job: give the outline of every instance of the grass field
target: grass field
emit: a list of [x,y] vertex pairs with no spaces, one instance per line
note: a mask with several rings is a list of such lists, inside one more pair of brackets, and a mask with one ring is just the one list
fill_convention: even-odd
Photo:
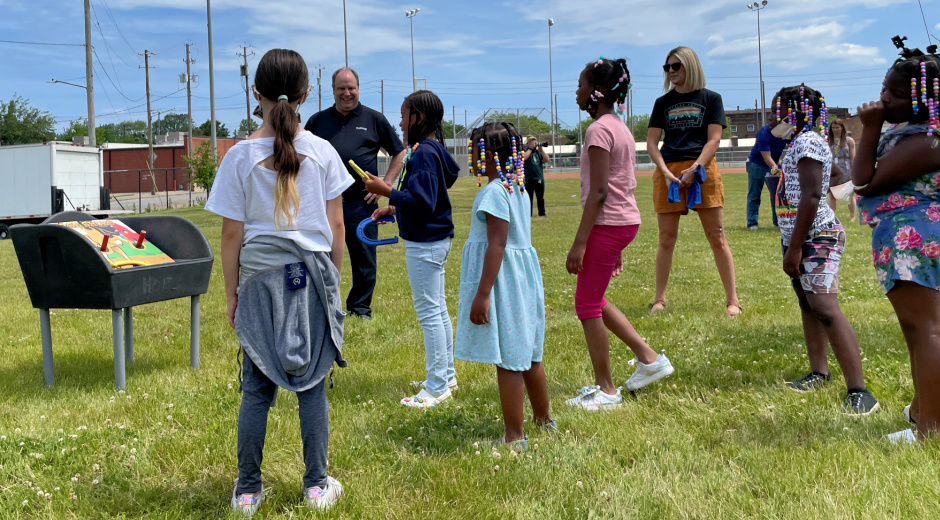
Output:
[[[546,302],[545,364],[554,412],[563,433],[552,437],[527,424],[531,451],[515,458],[504,446],[494,454],[490,441],[502,434],[494,368],[457,361],[460,388],[454,399],[428,413],[402,408],[397,401],[410,391],[409,381],[423,378],[424,357],[420,329],[415,319],[401,245],[380,247],[374,321],[347,320],[344,353],[351,366],[336,372],[331,401],[330,470],[347,488],[329,518],[562,519],[723,518],[938,518],[940,442],[935,441],[916,448],[888,446],[882,436],[906,426],[899,412],[912,395],[907,352],[897,322],[873,275],[868,229],[849,223],[840,286],[842,307],[859,336],[869,387],[882,402],[883,410],[868,419],[850,419],[839,412],[845,390],[835,359],[830,355],[835,384],[812,395],[784,390],[782,380],[808,372],[798,308],[782,268],[778,234],[770,225],[770,208],[765,197],[759,232],[745,230],[746,175],[725,175],[727,235],[734,255],[743,315],[733,319],[724,316],[724,296],[707,242],[695,215],[683,219],[665,314],[650,318],[657,232],[651,201],[651,179],[640,177],[637,197],[645,220],[635,241],[625,252],[624,271],[607,292],[656,351],[665,347],[677,370],[673,377],[644,391],[615,412],[591,413],[568,409],[562,402],[592,378],[582,333],[573,308],[574,279],[563,266],[580,215],[577,179],[551,179],[547,186],[548,217],[533,221],[533,240],[542,262]],[[135,308],[136,360],[127,370],[127,393],[114,390],[110,312],[54,309],[52,320],[57,385],[43,386],[38,313],[30,304],[10,240],[0,246],[0,518],[225,518],[236,472],[237,342],[226,321],[221,266],[217,256],[209,293],[202,298],[202,369],[188,368],[188,299]],[[263,514],[278,519],[317,516],[302,509],[302,463],[295,396],[283,392],[270,416],[263,469],[268,496]],[[460,256],[476,186],[472,179],[461,179],[452,191],[457,234],[447,272],[450,313],[455,315]],[[221,219],[198,208],[171,212],[197,222],[218,252]],[[614,380],[620,384],[630,376],[628,348],[613,340]]]

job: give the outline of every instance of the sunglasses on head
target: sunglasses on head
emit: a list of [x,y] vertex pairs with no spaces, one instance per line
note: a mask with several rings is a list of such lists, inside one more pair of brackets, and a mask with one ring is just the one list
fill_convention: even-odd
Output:
[[675,72],[676,72],[681,68],[682,64],[681,62],[674,62],[676,63],[668,64],[664,64],[662,67],[664,71],[668,73],[670,69]]

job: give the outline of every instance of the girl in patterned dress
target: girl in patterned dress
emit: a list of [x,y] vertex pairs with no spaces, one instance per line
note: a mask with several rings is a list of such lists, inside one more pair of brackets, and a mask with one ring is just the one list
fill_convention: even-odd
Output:
[[524,406],[524,390],[528,392],[536,424],[553,431],[558,429],[550,415],[546,379],[542,363],[545,319],[543,284],[537,253],[531,243],[529,196],[525,195],[522,155],[522,138],[511,123],[492,122],[472,131],[469,162],[472,168],[475,163],[480,183],[484,173],[489,181],[477,195],[473,205],[471,226],[462,256],[455,357],[459,359],[496,365],[498,387],[506,432],[501,441],[513,444],[514,449],[520,450],[528,447],[523,430]]
[[[914,388],[913,402],[904,409],[905,417],[916,426],[888,436],[890,440],[912,442],[938,433],[940,426],[940,269],[940,126],[940,100],[940,57],[903,49],[902,56],[888,72],[879,101],[872,101],[857,108],[863,126],[853,171],[853,181],[861,198],[859,202],[862,223],[872,226],[872,248],[874,265],[878,280],[897,314],[909,350]],[[881,136],[882,127],[885,122],[895,125]]]
[[788,388],[802,392],[814,390],[831,381],[827,357],[828,344],[832,347],[846,380],[847,390],[843,412],[854,415],[867,415],[878,410],[880,405],[865,385],[858,343],[853,329],[838,305],[838,270],[845,243],[845,234],[841,224],[823,196],[828,192],[833,163],[831,151],[819,129],[825,131],[826,113],[822,95],[814,89],[801,85],[782,89],[774,98],[778,119],[796,132],[782,165],[782,174],[777,193],[777,209],[783,252],[783,270],[790,277],[800,305],[804,333],[811,372],[804,377],[787,383]]

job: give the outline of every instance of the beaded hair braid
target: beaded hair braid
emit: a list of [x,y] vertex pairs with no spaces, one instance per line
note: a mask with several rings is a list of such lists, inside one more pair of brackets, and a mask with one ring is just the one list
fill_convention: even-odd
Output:
[[625,60],[621,58],[614,60],[607,59],[600,57],[599,59],[586,65],[587,79],[593,84],[594,90],[591,95],[587,111],[593,117],[596,113],[600,99],[605,97],[600,87],[605,87],[609,95],[613,96],[613,100],[617,113],[622,115],[625,109],[625,102],[631,88],[629,71]]
[[927,47],[927,55],[918,49],[908,49],[901,44],[905,38],[894,37],[894,43],[900,50],[901,57],[897,59],[887,73],[898,72],[905,78],[910,77],[911,91],[911,100],[913,116],[911,123],[927,123],[928,128],[927,135],[940,135],[940,57],[936,54],[937,46],[933,45]]
[[[796,128],[796,136],[807,131],[815,131],[821,134],[828,144],[828,112],[824,98],[820,92],[802,84],[798,86],[785,87],[776,94],[773,103],[776,109],[776,117],[778,122],[784,122]],[[781,107],[785,102],[788,108],[785,120],[781,114]],[[803,113],[803,121],[797,121],[798,113]],[[790,145],[794,142],[791,138]]]
[[[475,173],[472,158],[474,144],[479,148],[479,155],[476,164],[476,170],[478,186],[482,186],[482,179],[486,172],[486,149],[492,151],[500,182],[509,193],[514,193],[514,184],[518,186],[520,193],[525,193],[524,167],[521,155],[518,151],[518,146],[522,141],[522,137],[511,123],[505,122],[491,122],[471,131],[468,147],[468,165],[470,173]],[[500,153],[508,159],[503,163],[500,159]]]

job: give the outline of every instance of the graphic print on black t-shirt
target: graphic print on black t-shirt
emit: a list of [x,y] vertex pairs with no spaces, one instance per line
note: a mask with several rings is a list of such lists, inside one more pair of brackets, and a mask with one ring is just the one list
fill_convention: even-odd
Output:
[[698,128],[703,126],[703,118],[705,107],[695,103],[685,102],[671,106],[667,111],[667,121],[668,129]]

